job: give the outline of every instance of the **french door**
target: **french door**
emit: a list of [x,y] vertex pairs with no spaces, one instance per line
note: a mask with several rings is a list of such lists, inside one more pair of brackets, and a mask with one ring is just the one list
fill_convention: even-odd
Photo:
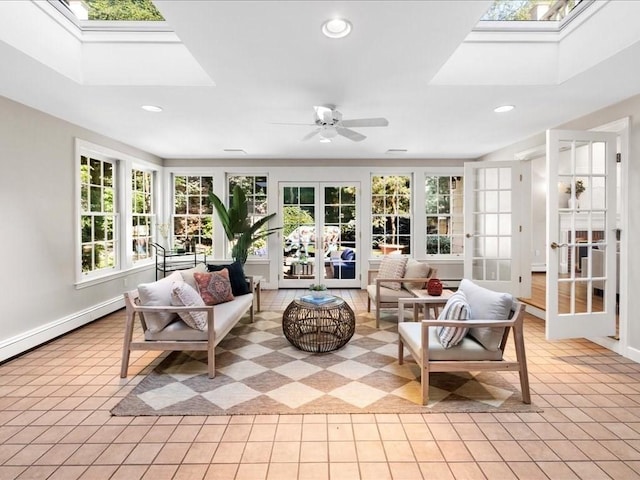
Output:
[[616,282],[616,133],[554,130],[548,130],[547,135],[547,175],[549,188],[547,203],[547,266],[546,303],[547,308],[546,335],[548,339],[607,336],[616,334],[615,304]]
[[282,241],[282,257],[279,284],[279,288],[306,288],[312,283],[323,283],[330,288],[360,287],[360,257],[358,249],[359,229],[357,217],[360,189],[358,184],[343,182],[281,182],[279,191],[280,206],[284,227],[281,237]]
[[531,285],[530,262],[530,163],[521,161],[510,162],[473,162],[465,163],[465,244],[464,277],[492,290],[510,293],[515,296],[529,296]]

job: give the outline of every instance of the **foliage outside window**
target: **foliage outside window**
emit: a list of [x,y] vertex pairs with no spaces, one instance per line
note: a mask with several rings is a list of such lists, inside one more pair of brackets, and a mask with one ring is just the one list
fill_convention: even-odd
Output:
[[81,155],[80,160],[81,248],[81,268],[83,275],[115,268],[118,263],[116,234],[115,230],[117,214],[116,207],[115,163],[110,161],[98,159]]
[[[245,194],[247,202],[248,211],[252,225],[261,218],[265,217],[268,213],[267,196],[267,176],[253,176],[249,175],[245,176],[238,175],[228,176],[228,205],[232,205],[232,199],[233,191],[236,185],[240,186]],[[254,242],[249,248],[248,252],[249,256],[260,257],[266,257],[268,254],[268,239],[265,237]],[[267,227],[262,227],[259,232],[264,232]]]
[[374,175],[371,180],[372,248],[373,255],[381,255],[395,251],[399,251],[405,254],[410,254],[411,216],[411,176],[383,175]]
[[132,188],[132,257],[134,262],[150,258],[152,254],[150,244],[153,240],[153,222],[154,218],[153,201],[153,173],[151,172],[133,169],[131,174]]
[[463,234],[463,179],[459,176],[426,176],[425,183],[426,243],[426,253],[430,255],[447,254],[462,255],[464,241]]
[[151,0],[85,0],[88,10],[88,19],[93,20],[116,21],[163,21],[164,19]]
[[174,201],[173,218],[173,233],[172,244],[174,248],[189,250],[210,254],[213,248],[213,207],[208,195],[213,191],[213,176],[194,176],[174,175],[173,190]]
[[489,9],[480,20],[484,21],[559,21],[566,17],[582,0],[495,0]]

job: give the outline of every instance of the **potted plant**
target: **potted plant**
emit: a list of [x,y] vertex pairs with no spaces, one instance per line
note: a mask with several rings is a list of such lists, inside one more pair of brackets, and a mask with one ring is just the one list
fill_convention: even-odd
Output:
[[565,192],[569,194],[570,196],[568,203],[569,208],[573,209],[574,208],[579,208],[579,197],[586,189],[582,180],[576,180],[573,186],[569,185],[566,188]]
[[253,243],[274,233],[283,227],[264,228],[268,221],[274,217],[276,213],[269,214],[252,223],[249,215],[247,202],[245,193],[239,185],[235,185],[233,192],[232,202],[227,209],[221,199],[214,193],[210,193],[210,199],[214,206],[222,224],[228,239],[232,244],[232,249],[231,254],[233,259],[244,265],[247,259],[249,248]]
[[327,287],[326,285],[322,284],[311,284],[309,288],[310,291],[313,298],[322,298],[326,295]]
[[[582,180],[577,180],[574,185],[575,195],[575,199],[579,199],[580,196],[586,189]],[[571,195],[573,194],[571,185],[567,185],[565,192]]]

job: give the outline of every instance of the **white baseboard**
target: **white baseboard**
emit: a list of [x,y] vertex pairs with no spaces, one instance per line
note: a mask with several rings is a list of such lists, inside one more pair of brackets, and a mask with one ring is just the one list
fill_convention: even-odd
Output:
[[536,263],[531,265],[531,271],[534,272],[546,272],[546,264],[544,263]]
[[622,355],[638,363],[640,363],[640,349],[635,348],[628,346],[627,345],[626,352],[621,353],[624,354]]
[[33,329],[7,339],[0,341],[0,361],[6,360],[44,343],[70,331],[124,307],[124,300],[122,296],[118,296],[96,305]]

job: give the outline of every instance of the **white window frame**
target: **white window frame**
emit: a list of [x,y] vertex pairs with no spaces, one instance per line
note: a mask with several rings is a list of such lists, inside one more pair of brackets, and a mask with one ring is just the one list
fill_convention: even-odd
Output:
[[[198,215],[186,213],[184,214],[175,214],[175,208],[176,196],[175,181],[176,177],[211,177],[212,191],[215,192],[215,186],[216,176],[211,172],[193,172],[175,171],[170,174],[169,184],[170,192],[168,196],[170,198],[168,211],[170,219],[169,225],[170,225],[169,237],[170,247],[177,248],[175,236],[175,221],[176,217],[203,217],[210,216],[212,224],[212,233],[210,238],[211,242],[210,252],[207,253],[207,256],[214,254],[214,248],[216,248],[215,219],[215,210],[212,205],[212,214],[202,214]],[[186,212],[188,212],[188,203],[186,206]]]
[[[154,164],[116,150],[76,138],[74,159],[75,163],[75,236],[76,240],[75,257],[75,264],[76,288],[83,288],[111,280],[120,276],[125,276],[132,270],[151,268],[154,261],[153,255],[146,259],[134,263],[130,245],[132,245],[132,202],[131,175],[133,169],[153,172],[154,212],[157,212],[158,202],[161,196],[157,178],[160,167]],[[114,208],[115,212],[114,231],[114,252],[116,259],[114,267],[87,272],[82,272],[82,226],[81,217],[84,213],[81,206],[81,171],[80,164],[82,156],[112,163],[114,167]],[[152,232],[155,238],[155,226]]]
[[[127,244],[131,247],[129,250],[133,263],[137,265],[147,263],[154,258],[156,252],[154,252],[151,242],[157,242],[157,216],[156,214],[158,202],[156,196],[157,185],[156,174],[154,170],[133,164],[129,176],[131,183],[129,190],[131,197],[129,200],[129,208],[131,216],[131,243]],[[133,176],[134,172],[139,172],[150,176],[150,211],[146,213],[140,213],[134,212],[134,196],[136,192],[133,187]],[[133,243],[136,238],[134,230],[135,228],[133,221],[134,217],[146,217],[148,221],[149,230],[146,236],[147,240],[147,256],[142,258],[136,259],[133,249]]]
[[[369,194],[370,216],[372,220],[369,227],[370,240],[368,248],[370,257],[375,258],[380,256],[385,252],[377,253],[373,247],[373,239],[378,235],[373,232],[374,223],[373,220],[374,216],[380,216],[373,213],[373,207],[374,203],[373,182],[374,177],[407,177],[409,180],[409,211],[408,215],[410,224],[409,233],[406,235],[409,239],[409,252],[405,249],[400,252],[403,254],[407,254],[411,256],[415,256],[415,246],[413,240],[412,242],[415,226],[415,217],[414,213],[415,199],[415,175],[411,172],[371,172],[369,178]],[[391,215],[382,215],[386,217]]]
[[[464,258],[464,204],[465,200],[463,191],[456,195],[461,198],[463,209],[458,213],[452,212],[451,208],[453,205],[453,196],[450,192],[449,212],[443,213],[430,213],[426,212],[427,200],[426,183],[428,177],[448,177],[451,185],[453,179],[460,178],[464,183],[464,175],[455,173],[439,173],[425,172],[423,184],[424,186],[424,207],[423,211],[425,220],[424,241],[422,247],[427,258]],[[428,253],[428,244],[429,236],[428,230],[429,226],[427,217],[436,216],[449,218],[450,224],[452,224],[456,215],[458,216],[463,228],[457,234],[449,233],[444,235],[440,234],[436,236],[444,236],[449,238],[451,243],[454,237],[458,237],[462,244],[462,249],[460,253]]]
[[[255,185],[257,177],[264,177],[266,180],[265,193],[266,211],[264,214],[256,213],[255,210],[248,212],[253,222],[270,214],[268,209],[269,203],[269,176],[264,173],[227,173],[225,178],[226,198],[226,204],[228,208],[231,198],[232,190],[230,182],[234,177],[253,178],[254,192],[245,192],[249,206],[256,204],[252,200],[256,198],[255,191]],[[257,255],[250,253],[248,255],[248,259],[269,259],[269,242],[268,237],[265,237],[266,249],[265,255]],[[225,236],[226,242],[225,256],[230,256],[230,248],[228,239]],[[263,227],[265,228],[269,228],[268,224]]]

